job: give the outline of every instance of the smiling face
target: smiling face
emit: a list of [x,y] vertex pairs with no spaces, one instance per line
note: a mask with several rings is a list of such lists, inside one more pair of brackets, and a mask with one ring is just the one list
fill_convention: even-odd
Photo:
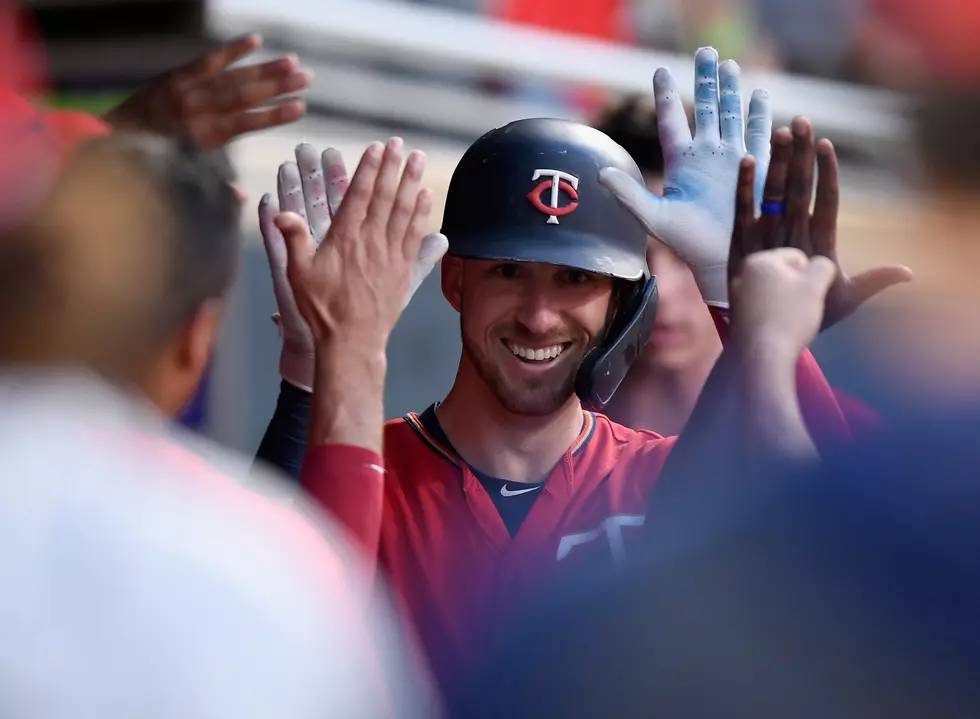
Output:
[[447,258],[443,266],[443,289],[447,299],[460,314],[464,362],[468,362],[504,408],[513,414],[543,416],[556,412],[573,397],[576,372],[585,353],[601,341],[611,310],[614,282],[611,278],[570,268],[546,264]]

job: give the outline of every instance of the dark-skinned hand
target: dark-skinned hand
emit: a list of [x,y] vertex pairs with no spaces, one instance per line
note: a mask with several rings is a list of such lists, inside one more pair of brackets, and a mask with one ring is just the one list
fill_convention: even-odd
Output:
[[168,136],[189,138],[203,149],[216,149],[243,134],[282,125],[300,119],[307,111],[302,100],[282,96],[308,88],[312,74],[300,69],[297,58],[289,56],[262,63],[233,68],[228,67],[258,49],[262,42],[260,36],[251,34],[235,40],[181,67],[163,74],[139,89],[119,106],[105,115],[104,119],[115,128],[141,130]]
[[[827,295],[822,329],[826,329],[849,316],[867,300],[893,285],[910,281],[913,277],[911,270],[903,266],[882,266],[851,277],[841,268],[837,253],[837,222],[839,206],[839,184],[838,163],[833,145],[826,138],[815,143],[812,124],[804,118],[795,118],[790,128],[780,128],[773,134],[771,159],[762,198],[763,203],[786,203],[783,214],[763,214],[756,218],[754,207],[755,162],[749,156],[741,161],[736,197],[735,220],[729,257],[729,277],[736,276],[746,255],[759,251],[781,247],[793,247],[802,250],[808,257],[823,256],[832,260],[837,268],[837,275]],[[817,170],[816,191],[812,214],[810,208],[814,193],[814,164]]]

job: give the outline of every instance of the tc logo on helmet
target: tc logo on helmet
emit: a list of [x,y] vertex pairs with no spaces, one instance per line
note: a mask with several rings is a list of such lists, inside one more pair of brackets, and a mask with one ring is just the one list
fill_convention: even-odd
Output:
[[[545,169],[536,169],[533,174],[532,181],[548,178],[538,184],[527,194],[527,198],[538,211],[548,216],[547,224],[559,224],[558,217],[564,216],[574,212],[578,205],[578,196],[577,189],[579,182],[579,178],[569,173],[557,170]],[[558,205],[560,192],[566,193],[572,202],[563,206]],[[547,205],[541,199],[543,191],[551,189],[549,201]]]

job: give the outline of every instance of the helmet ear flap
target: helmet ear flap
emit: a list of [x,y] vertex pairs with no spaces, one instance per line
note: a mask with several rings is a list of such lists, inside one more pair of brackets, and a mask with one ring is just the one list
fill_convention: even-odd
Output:
[[606,333],[605,341],[599,346],[592,348],[583,359],[576,374],[575,391],[582,402],[591,407],[600,410],[608,403],[623,380],[630,366],[647,343],[652,332],[658,302],[657,281],[655,275],[643,280],[629,283],[621,292],[618,308]]

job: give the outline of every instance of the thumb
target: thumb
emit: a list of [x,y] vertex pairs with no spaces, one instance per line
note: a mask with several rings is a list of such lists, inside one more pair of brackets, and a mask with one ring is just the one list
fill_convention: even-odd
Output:
[[290,273],[297,271],[304,273],[310,265],[314,253],[308,227],[307,221],[296,213],[286,212],[275,217],[274,222],[275,227],[281,232],[285,244],[287,257],[287,268]]
[[406,295],[404,304],[407,306],[418,289],[446,253],[448,249],[448,239],[442,233],[432,233],[424,237],[421,242],[419,253],[414,265],[410,285]]
[[271,199],[271,195],[265,194],[261,199],[258,206],[259,227],[272,271],[284,270],[286,265],[286,250],[283,237],[275,223],[278,209]]
[[616,199],[641,223],[649,235],[660,237],[671,234],[665,225],[669,224],[667,213],[663,212],[664,199],[648,191],[642,183],[627,173],[615,167],[606,167],[599,172],[599,183],[611,192]]
[[911,281],[914,276],[910,268],[903,266],[886,266],[872,269],[852,277],[851,278],[852,294],[857,305],[894,285]]
[[821,296],[825,296],[834,282],[837,276],[838,270],[836,263],[824,256],[814,256],[808,263],[803,273],[807,281],[813,286],[819,290]]

